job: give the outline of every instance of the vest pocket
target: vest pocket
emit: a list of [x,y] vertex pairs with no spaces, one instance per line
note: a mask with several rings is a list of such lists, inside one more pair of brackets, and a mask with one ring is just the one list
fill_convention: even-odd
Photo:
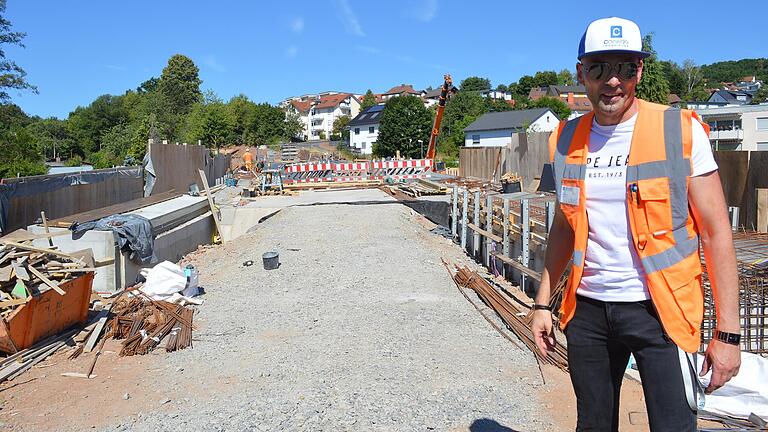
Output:
[[648,235],[649,234],[658,236],[672,230],[672,223],[669,182],[667,178],[655,178],[651,179],[641,180],[637,182],[637,198],[638,202],[636,204],[645,217]]

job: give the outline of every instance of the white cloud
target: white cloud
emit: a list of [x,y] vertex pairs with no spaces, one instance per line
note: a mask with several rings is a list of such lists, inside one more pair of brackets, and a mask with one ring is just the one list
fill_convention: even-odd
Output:
[[304,25],[305,25],[303,17],[296,17],[291,21],[290,26],[291,30],[295,33],[300,34],[304,29]]
[[427,22],[431,21],[435,16],[437,12],[439,4],[438,5],[438,0],[420,0],[422,1],[413,2],[410,9],[406,13],[407,15],[420,21]]
[[296,57],[298,53],[298,47],[295,45],[290,45],[285,51],[285,57],[291,59]]
[[336,2],[337,8],[340,13],[340,17],[348,33],[358,36],[364,36],[366,35],[361,26],[354,12],[351,8],[347,0],[337,0]]
[[222,65],[214,55],[206,55],[203,60],[203,65],[214,71],[219,72],[225,72],[226,68]]

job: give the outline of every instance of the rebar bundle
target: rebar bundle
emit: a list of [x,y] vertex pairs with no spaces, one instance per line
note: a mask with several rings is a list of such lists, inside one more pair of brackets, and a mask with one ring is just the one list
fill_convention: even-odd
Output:
[[115,339],[123,339],[120,356],[142,355],[151,352],[167,337],[166,350],[170,352],[186,348],[192,345],[192,319],[194,311],[190,308],[162,301],[152,300],[145,296],[129,298],[124,297],[116,301],[112,308],[114,316],[111,322],[111,336]]
[[[456,266],[456,273],[453,280],[460,286],[471,289],[476,292],[483,302],[494,310],[511,332],[513,332],[539,360],[558,367],[563,370],[568,370],[567,349],[560,343],[556,341],[554,351],[547,352],[547,356],[542,356],[537,347],[530,327],[532,316],[532,311],[530,307],[523,306],[524,302],[519,301],[513,302],[477,273],[466,267]],[[560,283],[554,295],[562,288]]]

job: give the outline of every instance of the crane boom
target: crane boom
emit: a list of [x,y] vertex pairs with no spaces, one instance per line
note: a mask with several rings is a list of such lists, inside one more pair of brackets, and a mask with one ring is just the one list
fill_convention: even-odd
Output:
[[444,82],[441,88],[441,92],[438,104],[435,118],[431,134],[428,148],[426,158],[432,160],[432,170],[434,170],[434,161],[436,150],[436,143],[446,103],[451,94],[455,93],[458,90],[453,86],[450,74],[444,74]]

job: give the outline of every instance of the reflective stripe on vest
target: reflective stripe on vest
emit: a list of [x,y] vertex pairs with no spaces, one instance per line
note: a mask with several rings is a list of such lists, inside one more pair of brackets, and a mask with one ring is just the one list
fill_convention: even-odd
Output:
[[[698,254],[699,242],[689,210],[688,201],[688,179],[691,175],[691,120],[696,114],[638,100],[638,116],[626,169],[626,185],[629,189],[627,206],[630,220],[629,228],[646,276],[648,287],[666,331],[679,346],[690,352],[698,348],[701,305],[697,305],[701,295],[690,290],[701,270]],[[576,187],[584,188],[585,184],[589,134],[593,116],[586,115],[561,124],[559,135],[550,144],[558,197]],[[561,323],[564,327],[573,315],[575,307],[575,293],[581,278],[588,235],[586,204],[582,193],[577,203],[573,201],[572,193],[568,195],[570,202],[559,203],[574,231],[573,269],[562,305],[563,318]],[[563,181],[568,181],[569,188],[563,188]],[[684,286],[687,291],[675,293]]]

